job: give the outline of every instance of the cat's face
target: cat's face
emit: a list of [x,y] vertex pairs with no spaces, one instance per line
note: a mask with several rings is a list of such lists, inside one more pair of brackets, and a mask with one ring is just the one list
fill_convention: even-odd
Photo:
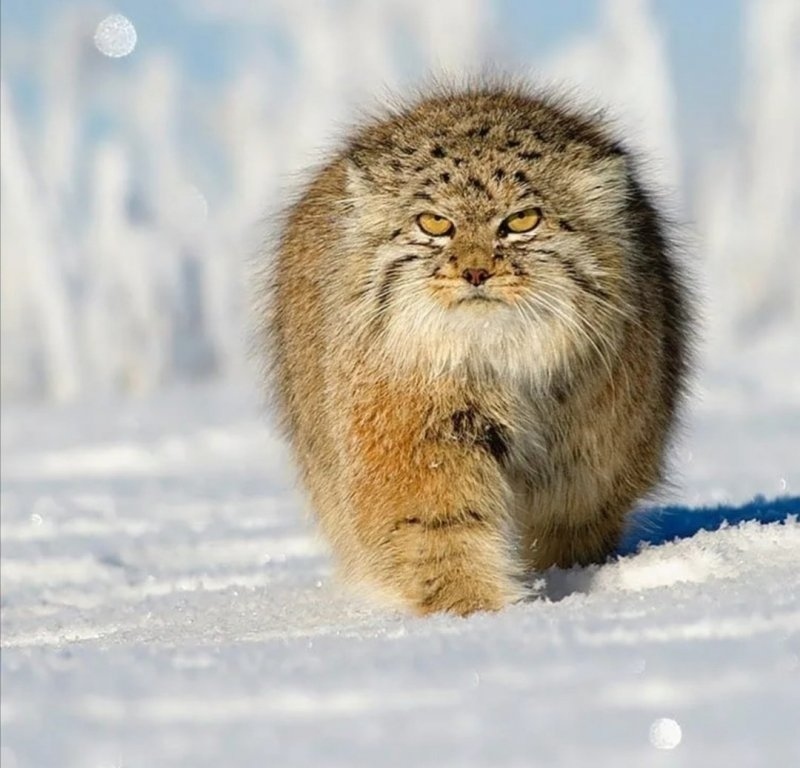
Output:
[[601,139],[555,119],[547,112],[520,115],[517,129],[495,118],[490,103],[484,113],[425,115],[391,125],[354,150],[349,179],[348,213],[359,233],[363,288],[372,301],[369,316],[375,327],[388,333],[397,347],[407,347],[409,333],[424,348],[426,335],[448,346],[459,359],[474,350],[479,355],[513,355],[514,345],[544,349],[555,344],[592,344],[591,327],[613,324],[620,296],[626,239],[626,159],[610,146],[597,147]]

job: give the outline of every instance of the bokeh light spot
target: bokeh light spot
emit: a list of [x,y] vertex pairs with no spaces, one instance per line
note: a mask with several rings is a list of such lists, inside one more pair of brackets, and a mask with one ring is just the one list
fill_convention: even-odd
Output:
[[111,14],[103,19],[97,26],[94,37],[94,43],[98,50],[105,55],[112,58],[119,58],[129,55],[135,48],[137,41],[137,34],[133,23],[126,17],[120,14]]
[[666,718],[659,718],[651,724],[649,732],[649,738],[651,743],[655,748],[663,750],[673,749],[680,744],[682,737],[682,731],[680,726],[674,719]]

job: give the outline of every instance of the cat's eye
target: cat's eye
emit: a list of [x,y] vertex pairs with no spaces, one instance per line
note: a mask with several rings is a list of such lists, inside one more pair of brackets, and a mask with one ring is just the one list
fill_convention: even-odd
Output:
[[422,213],[417,218],[417,223],[420,228],[425,234],[436,237],[446,236],[451,234],[454,228],[453,222],[445,217],[430,213]]
[[535,208],[529,208],[513,214],[504,220],[501,226],[501,231],[512,233],[524,233],[532,231],[539,223],[541,219],[541,213],[539,209]]

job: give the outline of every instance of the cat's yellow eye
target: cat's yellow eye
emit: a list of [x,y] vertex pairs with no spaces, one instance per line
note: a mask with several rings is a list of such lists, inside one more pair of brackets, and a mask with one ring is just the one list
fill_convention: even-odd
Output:
[[513,214],[505,219],[502,225],[502,229],[508,232],[515,233],[524,233],[529,232],[535,228],[539,223],[541,219],[541,212],[536,208],[530,208]]
[[453,222],[446,218],[432,213],[422,213],[417,218],[417,223],[421,230],[426,234],[437,237],[444,236],[451,234],[454,228]]

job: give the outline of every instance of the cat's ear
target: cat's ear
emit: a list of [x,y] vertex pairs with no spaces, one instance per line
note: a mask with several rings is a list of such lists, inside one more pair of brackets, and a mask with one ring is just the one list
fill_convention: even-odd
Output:
[[346,172],[346,194],[349,199],[354,200],[362,199],[370,194],[371,187],[371,183],[365,168],[359,162],[358,155],[349,157],[346,161],[345,174]]
[[604,156],[573,174],[572,186],[577,198],[596,215],[605,216],[614,216],[624,210],[628,201],[632,171],[628,154],[621,152]]
[[371,155],[368,147],[358,141],[351,146],[347,155],[346,168],[346,191],[349,198],[355,200],[366,197],[374,192],[373,178],[370,172]]

